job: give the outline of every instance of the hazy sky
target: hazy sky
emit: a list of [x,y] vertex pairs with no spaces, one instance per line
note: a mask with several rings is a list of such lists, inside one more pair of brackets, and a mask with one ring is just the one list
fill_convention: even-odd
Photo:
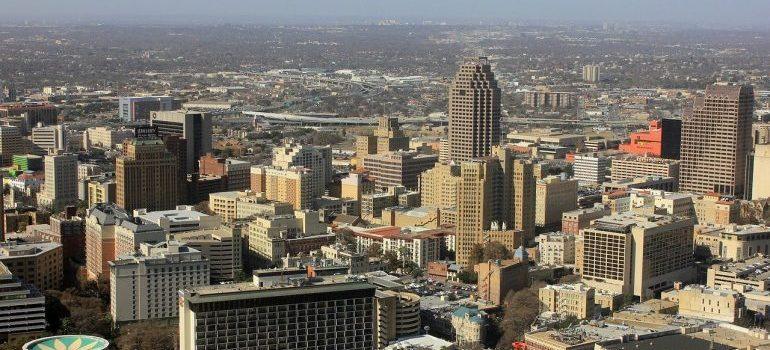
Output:
[[119,0],[0,0],[0,12],[4,12],[3,19],[11,18],[15,21],[50,19],[116,21],[114,20],[160,22],[165,18],[178,22],[185,17],[196,20],[252,22],[307,22],[350,21],[392,18],[407,20],[428,20],[473,21],[494,19],[500,21],[528,20],[597,22],[608,21],[638,21],[710,25],[755,26],[770,27],[770,0],[378,0]]

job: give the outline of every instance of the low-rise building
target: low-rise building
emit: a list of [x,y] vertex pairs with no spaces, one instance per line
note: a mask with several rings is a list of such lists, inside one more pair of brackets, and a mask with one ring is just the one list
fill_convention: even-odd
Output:
[[327,233],[327,225],[319,221],[318,212],[305,210],[303,211],[296,211],[292,214],[258,216],[248,224],[248,243],[250,255],[255,259],[277,263],[283,257],[289,255],[296,255],[302,252],[307,253],[318,249],[323,245],[330,243],[335,240],[335,235]]
[[542,306],[541,311],[548,311],[563,315],[573,316],[579,319],[584,319],[592,317],[595,311],[595,294],[594,289],[581,284],[562,284],[558,285],[549,285],[539,289],[539,300]]
[[152,223],[158,225],[167,233],[173,233],[187,231],[213,229],[219,227],[221,222],[219,217],[195,211],[193,206],[181,205],[172,210],[155,211],[149,212],[145,209],[138,209],[134,211],[134,216],[145,222]]
[[589,226],[592,221],[610,214],[610,210],[601,205],[600,203],[595,206],[590,208],[573,210],[573,211],[564,212],[562,215],[562,229],[561,231],[567,234],[577,235],[579,231]]
[[538,244],[539,257],[538,262],[541,265],[556,265],[575,264],[575,235],[567,234],[560,232],[540,234],[535,240]]
[[742,292],[750,290],[762,291],[766,291],[770,290],[770,259],[762,256],[758,256],[737,262],[724,262],[711,265],[707,270],[706,285],[711,288],[730,289]]
[[451,322],[455,335],[455,342],[462,348],[466,348],[475,345],[483,345],[486,339],[487,329],[489,321],[486,312],[475,306],[466,305],[468,306],[461,306],[452,312]]
[[743,312],[744,302],[743,296],[737,291],[726,289],[715,289],[700,285],[688,285],[683,288],[666,291],[661,294],[661,299],[676,302],[679,306],[679,314],[683,316],[698,318],[703,318],[718,321],[732,323],[741,318]]

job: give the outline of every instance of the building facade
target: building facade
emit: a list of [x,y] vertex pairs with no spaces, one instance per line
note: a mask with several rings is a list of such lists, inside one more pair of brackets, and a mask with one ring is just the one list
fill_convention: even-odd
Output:
[[448,113],[450,158],[456,161],[466,161],[471,159],[490,155],[493,147],[500,145],[501,131],[500,127],[501,109],[501,91],[494,76],[489,62],[485,56],[467,60],[461,66],[454,78],[449,89]]
[[752,148],[752,125],[754,106],[754,92],[751,86],[715,84],[708,86],[704,97],[696,99],[691,112],[685,114],[682,127],[681,171],[680,188],[684,191],[703,194],[713,192],[742,198],[747,190],[746,177],[748,155]]

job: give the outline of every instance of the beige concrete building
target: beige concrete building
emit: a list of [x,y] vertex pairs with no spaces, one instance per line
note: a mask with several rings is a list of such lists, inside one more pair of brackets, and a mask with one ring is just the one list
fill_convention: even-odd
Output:
[[419,176],[425,171],[434,167],[438,159],[437,155],[420,154],[415,151],[397,151],[386,153],[366,156],[363,160],[364,169],[369,171],[370,176],[377,187],[403,186],[409,189],[415,190],[419,188]]
[[10,273],[26,282],[31,284],[41,291],[52,290],[58,290],[62,288],[63,276],[63,253],[62,244],[49,242],[37,242],[27,243],[10,241],[0,243],[0,265],[5,265]]
[[382,291],[378,290],[375,295],[377,307],[377,348],[381,349],[388,345],[388,343],[398,339],[419,334],[421,330],[420,325],[420,296],[412,293],[387,290]]
[[94,206],[98,203],[115,203],[116,199],[116,183],[114,179],[110,179],[102,180],[97,179],[93,180],[88,180],[86,185],[87,187],[87,200],[89,208]]
[[454,164],[438,163],[433,168],[425,171],[420,175],[419,187],[421,195],[421,206],[440,208],[447,208],[456,207],[457,203],[457,198],[460,176],[460,166]]
[[43,205],[50,205],[55,211],[63,208],[64,206],[73,204],[78,200],[77,179],[77,156],[72,154],[66,154],[62,155],[49,155],[45,156],[45,188],[38,198],[38,202]]
[[154,223],[149,222],[145,222],[138,218],[134,217],[124,219],[118,218],[114,229],[115,245],[114,256],[117,258],[124,255],[132,255],[138,252],[142,243],[148,243],[155,244],[166,240],[166,231],[161,227]]
[[704,195],[695,197],[694,196],[693,201],[697,222],[702,225],[714,224],[715,225],[726,225],[737,222],[740,214],[740,203],[731,198],[724,197],[714,193]]
[[553,233],[547,233],[537,236],[535,240],[538,244],[539,257],[538,262],[541,265],[556,265],[575,264],[575,235],[558,232]]
[[756,256],[739,262],[724,262],[711,265],[707,271],[707,286],[711,288],[722,289],[730,289],[742,292],[753,290],[762,292],[770,290],[770,258],[760,256]]
[[744,299],[742,295],[737,291],[726,289],[715,289],[700,285],[688,285],[681,289],[675,289],[661,293],[661,299],[678,303],[679,307],[678,315],[689,317],[710,319],[715,321],[732,323],[739,319],[743,313]]
[[409,149],[409,139],[401,129],[397,118],[393,117],[386,117],[378,117],[378,126],[374,131],[374,135],[377,139],[377,153],[379,154]]
[[770,227],[759,225],[740,225],[731,224],[727,225],[721,225],[700,227],[696,235],[697,239],[696,243],[704,249],[708,249],[713,257],[718,257],[725,260],[740,261],[750,258],[758,254],[770,255]]
[[314,211],[305,210],[303,211],[296,211],[292,214],[287,215],[259,216],[253,219],[248,225],[248,239],[249,253],[259,259],[267,261],[276,262],[288,254],[295,255],[301,252],[308,253],[312,250],[318,249],[329,241],[334,241],[334,234],[327,234],[327,225],[319,221],[319,213]]
[[180,196],[179,181],[183,181],[179,176],[177,159],[165,147],[163,141],[154,139],[128,141],[124,146],[124,154],[116,159],[116,192],[117,204],[123,208],[130,211],[140,208],[145,208],[149,210],[164,210],[174,208],[178,203]]
[[770,144],[757,144],[755,147],[753,164],[752,187],[752,199],[766,198],[770,197],[770,171],[767,170],[770,169]]
[[310,176],[314,184],[311,189],[314,196],[321,196],[324,192],[327,184],[331,181],[332,171],[332,152],[330,146],[323,146],[301,145],[292,143],[288,143],[280,147],[275,147],[273,150],[272,166],[281,169],[288,169],[296,167],[301,167],[309,170]]
[[461,177],[458,189],[457,240],[458,245],[457,260],[459,264],[466,265],[473,246],[489,241],[488,237],[484,237],[484,232],[490,230],[494,223],[501,232],[513,229],[521,232],[524,241],[534,238],[535,214],[535,190],[534,165],[531,161],[514,160],[508,150],[496,147],[493,151],[496,156],[461,163]]
[[501,132],[500,126],[501,110],[501,92],[486,56],[478,58],[468,59],[461,65],[452,82],[448,94],[449,98],[448,108],[450,159],[458,162],[467,161],[474,158],[489,156],[492,152],[492,148],[500,144]]
[[581,209],[565,212],[562,215],[562,233],[577,235],[579,231],[589,226],[592,221],[610,214],[610,210],[600,204],[598,204],[591,208]]
[[574,210],[578,208],[577,200],[578,180],[567,179],[563,176],[550,176],[536,181],[536,206],[535,225],[540,227],[557,228],[561,222],[563,213]]
[[584,65],[582,72],[583,81],[591,83],[595,83],[599,81],[601,77],[600,72],[600,66],[596,64],[590,64],[588,65]]
[[110,312],[114,323],[151,319],[173,318],[178,316],[179,290],[209,285],[209,263],[200,252],[177,242],[162,242],[155,244],[142,243],[140,249],[141,255],[120,256],[114,261],[109,262],[110,270]]
[[748,188],[746,183],[747,157],[752,148],[752,125],[754,105],[754,96],[753,87],[746,85],[717,84],[706,86],[705,96],[696,99],[692,110],[683,117],[681,145],[681,176],[680,187],[682,191],[704,194],[712,192],[743,198]]
[[251,166],[251,190],[257,193],[264,193],[264,197],[270,200],[289,203],[296,209],[307,209],[312,207],[313,199],[317,197],[318,191],[316,187],[317,183],[311,170],[300,167],[294,167],[286,169],[282,169],[274,167],[260,166]]
[[621,294],[632,294],[646,300],[657,292],[673,287],[673,281],[688,281],[694,277],[693,254],[693,224],[691,219],[668,216],[624,213],[598,219],[588,228],[581,231],[576,250],[580,256],[576,258],[579,270],[584,283],[594,288]]
[[404,227],[413,226],[427,228],[438,228],[442,221],[440,216],[441,214],[441,210],[433,207],[419,207],[415,208],[403,207],[390,207],[382,209],[382,215],[380,219],[380,224],[385,225]]
[[595,349],[596,342],[601,340],[599,337],[587,334],[565,335],[561,332],[557,330],[550,330],[546,331],[531,333],[526,333],[524,339],[527,345],[527,349],[538,350],[591,350]]
[[178,241],[189,247],[201,252],[202,257],[209,261],[210,271],[210,281],[212,284],[221,282],[232,281],[243,271],[242,250],[242,227],[238,226],[223,226],[216,229],[211,229],[199,230],[176,233],[169,235],[169,239]]
[[107,127],[90,127],[85,130],[83,134],[83,145],[85,149],[95,148],[106,149],[111,149],[118,145],[122,145],[125,140],[128,140],[134,137],[133,131],[128,129],[115,129]]
[[648,157],[633,155],[617,157],[612,160],[611,169],[611,179],[615,181],[630,178],[653,176],[675,178],[678,183],[680,168],[680,161],[662,158],[652,157]]
[[454,232],[446,229],[424,230],[420,230],[413,228],[415,232],[404,231],[398,234],[383,236],[381,248],[383,252],[390,251],[395,252],[399,260],[406,261],[411,261],[421,268],[425,269],[430,262],[439,260],[443,252],[451,250],[447,243],[448,236],[454,236]]
[[541,311],[548,311],[556,313],[562,316],[574,316],[580,319],[584,319],[592,317],[595,311],[594,289],[581,284],[562,284],[558,285],[549,285],[539,289],[539,300],[541,304]]

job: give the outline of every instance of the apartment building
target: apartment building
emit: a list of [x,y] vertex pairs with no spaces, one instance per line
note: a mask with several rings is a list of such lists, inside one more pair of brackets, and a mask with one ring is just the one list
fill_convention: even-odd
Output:
[[559,232],[554,232],[552,233],[547,233],[537,236],[535,240],[538,244],[538,263],[541,265],[556,265],[575,264],[575,235]]
[[6,241],[0,243],[0,262],[16,277],[24,281],[33,285],[41,291],[52,290],[58,290],[62,288],[63,276],[63,262],[62,245],[58,243],[46,242],[32,242]]
[[143,242],[140,246],[140,255],[120,256],[114,261],[109,262],[110,270],[110,312],[115,323],[149,319],[172,318],[177,317],[179,309],[179,290],[209,285],[209,261],[203,258],[201,252],[174,241],[152,244]]
[[297,210],[311,208],[313,204],[313,199],[320,196],[321,191],[317,187],[317,181],[310,169],[299,167],[295,167],[284,169],[266,166],[252,166],[250,171],[251,177],[251,190],[256,193],[264,193],[264,197],[270,200],[289,203]]
[[693,224],[691,218],[657,215],[643,215],[632,213],[622,213],[595,220],[591,226],[581,231],[576,250],[580,256],[576,256],[577,266],[584,283],[597,289],[622,294],[632,294],[643,299],[649,298],[657,292],[673,287],[673,281],[688,281],[694,277],[693,254]]
[[550,176],[536,181],[536,194],[535,225],[540,227],[553,228],[557,228],[561,222],[563,213],[577,209],[578,205],[577,202],[578,180],[566,179],[566,173],[561,176]]
[[371,155],[364,157],[363,162],[364,168],[368,171],[376,186],[381,187],[402,186],[412,190],[420,189],[418,185],[420,174],[429,169],[433,168],[438,160],[438,156],[434,155],[420,154],[415,151],[398,151],[381,154]]
[[169,238],[181,242],[186,246],[201,252],[202,257],[209,261],[210,271],[210,283],[213,284],[221,282],[232,281],[243,271],[242,232],[242,227],[238,226],[224,226],[214,229],[209,229],[181,232],[169,235]]
[[586,319],[592,317],[595,312],[595,302],[594,297],[595,293],[594,289],[578,283],[579,284],[571,284],[549,285],[539,289],[539,299],[541,306],[541,311],[550,311],[562,316],[573,316],[579,319]]

